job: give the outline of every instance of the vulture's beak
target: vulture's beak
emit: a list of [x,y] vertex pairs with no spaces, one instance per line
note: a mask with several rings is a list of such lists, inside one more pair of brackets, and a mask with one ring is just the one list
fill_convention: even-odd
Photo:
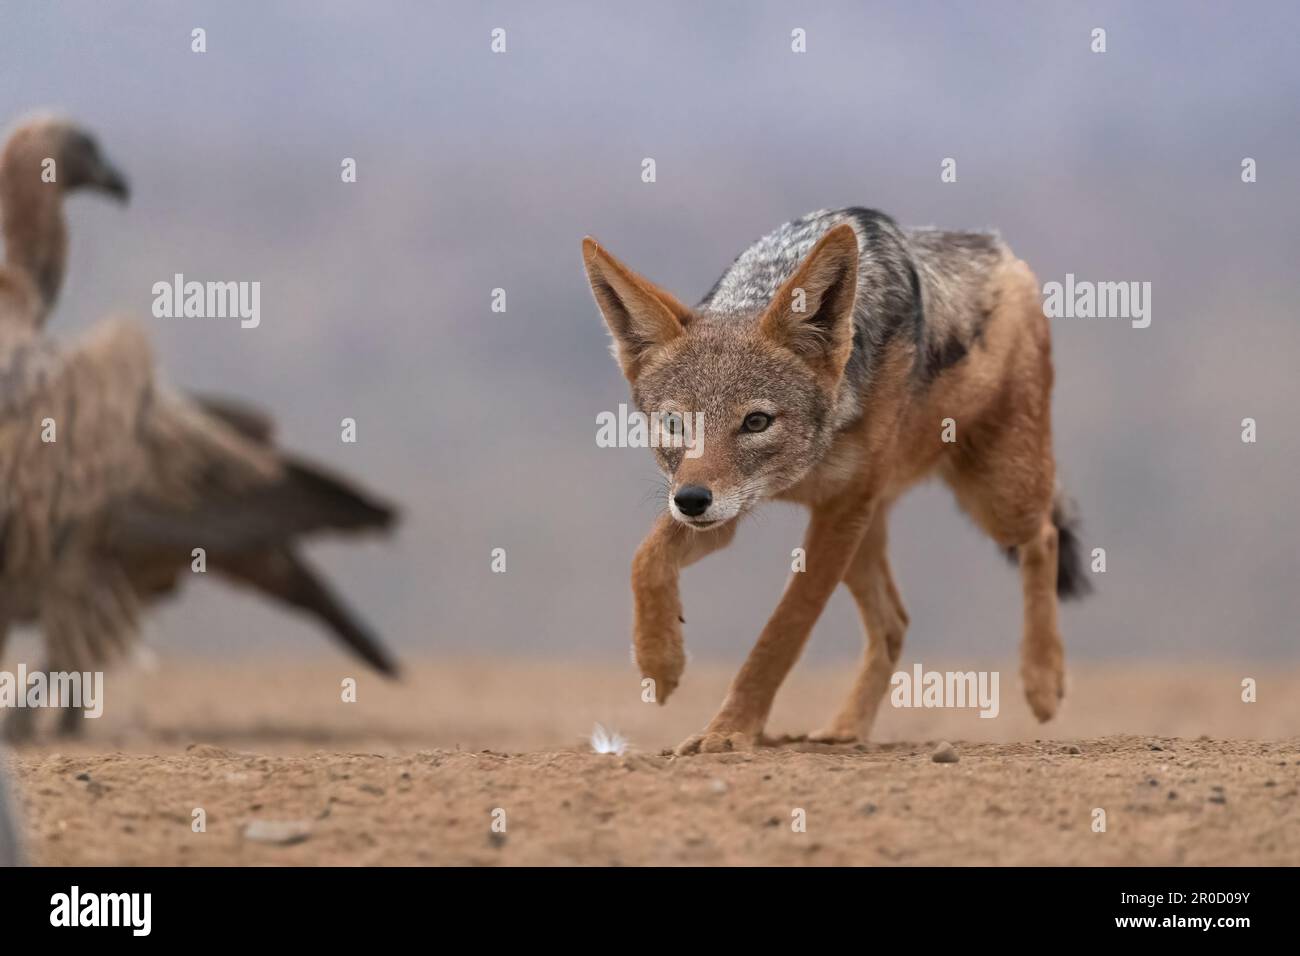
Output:
[[108,160],[100,159],[89,181],[91,186],[109,194],[125,204],[129,199],[129,185],[123,173]]

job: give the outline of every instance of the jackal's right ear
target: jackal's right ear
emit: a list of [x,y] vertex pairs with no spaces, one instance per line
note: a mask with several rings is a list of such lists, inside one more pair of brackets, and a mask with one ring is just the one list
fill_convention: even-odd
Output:
[[683,333],[683,327],[691,318],[690,310],[669,293],[633,272],[599,246],[593,238],[583,239],[583,257],[593,294],[616,344],[615,354],[626,377],[631,381],[635,379],[648,352],[671,341]]

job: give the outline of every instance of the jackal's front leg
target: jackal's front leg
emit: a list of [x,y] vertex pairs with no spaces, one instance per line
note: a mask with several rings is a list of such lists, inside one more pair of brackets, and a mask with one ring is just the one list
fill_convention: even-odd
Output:
[[893,580],[887,555],[887,510],[883,505],[878,508],[844,579],[857,605],[866,634],[867,642],[857,676],[840,709],[828,725],[808,736],[810,740],[821,742],[845,742],[857,739],[866,740],[881,702],[889,688],[891,679],[899,660],[909,619]]
[[762,734],[776,691],[796,661],[820,613],[844,576],[870,522],[875,502],[870,497],[847,496],[815,507],[805,538],[806,570],[793,575],[778,605],[732,685],[721,709],[702,733],[689,738],[676,748],[678,755],[748,748]]
[[660,516],[638,549],[633,562],[632,585],[634,600],[634,649],[638,666],[643,676],[654,680],[655,700],[662,705],[678,684],[685,666],[685,654],[682,633],[683,615],[678,583],[681,569],[730,543],[735,533],[735,520],[715,529],[698,531],[685,527],[666,513]]

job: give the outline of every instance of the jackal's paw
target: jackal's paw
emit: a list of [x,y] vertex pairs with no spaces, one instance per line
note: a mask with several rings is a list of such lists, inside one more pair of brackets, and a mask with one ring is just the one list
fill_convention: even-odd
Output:
[[754,736],[741,732],[708,731],[687,738],[673,752],[680,756],[692,755],[704,753],[717,753],[753,750],[754,744]]
[[654,681],[652,689],[653,698],[648,698],[662,706],[679,684],[686,665],[686,656],[680,621],[675,612],[669,619],[657,614],[639,614],[634,627],[633,642],[634,656],[643,678]]
[[843,726],[839,724],[832,724],[824,728],[812,732],[806,737],[809,742],[828,744],[845,744],[857,742],[859,735],[857,729],[853,727]]
[[684,651],[680,645],[658,648],[654,653],[638,654],[638,663],[643,677],[653,681],[653,702],[663,705],[677,687],[685,668],[686,659]]
[[1062,664],[1048,664],[1046,665],[1027,665],[1023,667],[1021,673],[1024,684],[1026,698],[1032,711],[1040,722],[1046,722],[1054,716],[1064,695],[1064,672]]

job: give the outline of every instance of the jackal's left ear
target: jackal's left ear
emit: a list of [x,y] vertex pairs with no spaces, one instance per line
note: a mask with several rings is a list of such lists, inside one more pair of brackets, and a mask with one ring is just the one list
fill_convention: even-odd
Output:
[[770,339],[793,350],[837,382],[852,352],[854,303],[856,296],[859,252],[856,231],[845,222],[829,231],[815,246],[795,273],[778,291],[760,321],[760,331]]
[[599,246],[593,238],[583,239],[583,259],[594,296],[615,341],[617,358],[629,382],[636,379],[647,352],[668,343],[680,335],[691,316],[690,310],[669,293],[633,272]]

